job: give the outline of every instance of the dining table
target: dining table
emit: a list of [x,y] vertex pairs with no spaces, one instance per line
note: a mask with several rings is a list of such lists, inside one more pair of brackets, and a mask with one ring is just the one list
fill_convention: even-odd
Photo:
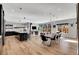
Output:
[[56,39],[54,38],[56,35],[56,33],[51,33],[53,34],[45,34],[46,37],[51,39],[52,40]]

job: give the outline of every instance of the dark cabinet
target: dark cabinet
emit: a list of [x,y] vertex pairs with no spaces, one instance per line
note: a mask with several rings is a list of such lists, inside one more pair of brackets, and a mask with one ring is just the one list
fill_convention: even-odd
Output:
[[19,33],[20,41],[23,41],[28,39],[29,35],[26,33]]

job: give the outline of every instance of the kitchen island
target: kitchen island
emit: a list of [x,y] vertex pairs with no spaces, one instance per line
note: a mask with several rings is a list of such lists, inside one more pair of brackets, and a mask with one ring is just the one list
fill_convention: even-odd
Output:
[[29,36],[29,34],[25,32],[12,31],[7,31],[6,33],[5,31],[5,36],[9,36],[16,35],[16,38],[21,41],[27,40]]

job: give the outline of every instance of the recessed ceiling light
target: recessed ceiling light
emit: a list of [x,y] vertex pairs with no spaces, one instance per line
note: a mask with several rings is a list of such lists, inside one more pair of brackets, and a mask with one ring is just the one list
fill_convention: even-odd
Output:
[[22,8],[18,8],[21,10],[22,10]]

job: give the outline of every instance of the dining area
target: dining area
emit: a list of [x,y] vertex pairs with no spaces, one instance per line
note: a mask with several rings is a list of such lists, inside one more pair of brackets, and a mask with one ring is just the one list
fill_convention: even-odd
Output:
[[40,36],[42,40],[42,43],[48,46],[51,46],[51,42],[54,41],[60,40],[61,34],[60,32],[55,32],[57,33],[51,33],[53,34],[47,33],[48,34],[44,33],[40,33]]

